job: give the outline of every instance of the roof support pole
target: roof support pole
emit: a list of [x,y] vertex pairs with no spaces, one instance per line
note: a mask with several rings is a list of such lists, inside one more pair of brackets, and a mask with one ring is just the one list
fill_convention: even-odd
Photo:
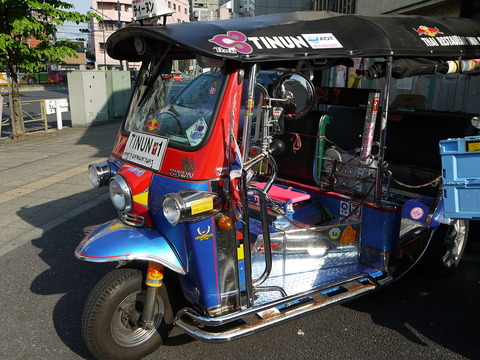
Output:
[[252,120],[254,108],[254,94],[256,82],[256,78],[258,71],[258,64],[254,63],[251,67],[250,70],[248,87],[245,116],[243,127],[242,145],[241,149],[243,158],[244,163],[248,158],[250,150],[251,130]]
[[388,116],[388,111],[390,90],[392,75],[393,57],[389,56],[387,60],[386,67],[385,80],[382,93],[382,105],[381,118],[379,138],[379,143],[378,164],[376,176],[375,187],[374,202],[376,205],[380,205],[382,200],[382,185],[384,169],[384,161],[386,145],[387,120]]

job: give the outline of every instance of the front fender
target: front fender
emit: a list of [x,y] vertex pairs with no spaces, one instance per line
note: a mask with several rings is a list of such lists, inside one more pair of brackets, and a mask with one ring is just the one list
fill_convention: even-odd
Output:
[[186,269],[170,244],[159,232],[153,229],[132,227],[124,224],[117,219],[106,223],[102,225],[85,237],[75,250],[75,256],[80,259],[92,262],[105,262],[131,260],[140,260],[155,261],[180,274],[186,274]]

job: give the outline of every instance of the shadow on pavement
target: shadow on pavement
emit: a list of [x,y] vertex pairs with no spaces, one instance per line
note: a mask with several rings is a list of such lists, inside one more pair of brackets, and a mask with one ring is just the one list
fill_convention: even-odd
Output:
[[108,272],[114,268],[116,264],[109,263],[103,264],[94,264],[81,261],[75,258],[74,251],[84,236],[98,225],[115,217],[115,211],[106,201],[101,205],[103,210],[94,212],[96,218],[92,220],[92,212],[88,211],[60,225],[48,232],[41,238],[33,240],[32,244],[41,250],[39,256],[50,268],[37,276],[33,281],[30,289],[33,293],[41,295],[64,294],[56,304],[53,310],[53,323],[57,334],[67,347],[80,356],[88,359],[92,358],[85,346],[82,339],[81,328],[81,316],[83,308],[89,293],[98,281]]
[[480,254],[471,254],[478,257],[473,261],[463,261],[455,273],[447,277],[439,278],[431,278],[415,273],[408,275],[384,290],[349,303],[344,306],[351,309],[370,314],[372,321],[378,325],[395,330],[411,342],[428,347],[426,340],[437,343],[446,349],[470,359],[480,359],[480,344],[477,337],[480,332],[480,293],[479,289],[480,275]]

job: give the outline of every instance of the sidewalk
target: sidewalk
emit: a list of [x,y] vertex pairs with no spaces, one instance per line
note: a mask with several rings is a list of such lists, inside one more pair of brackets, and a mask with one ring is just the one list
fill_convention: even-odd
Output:
[[108,198],[108,188],[104,187],[96,189],[91,186],[87,172],[89,163],[102,161],[109,156],[121,121],[114,121],[85,128],[71,128],[29,135],[25,141],[11,142],[0,142],[0,206],[2,215],[0,219],[0,256],[33,239],[66,220],[75,216]]

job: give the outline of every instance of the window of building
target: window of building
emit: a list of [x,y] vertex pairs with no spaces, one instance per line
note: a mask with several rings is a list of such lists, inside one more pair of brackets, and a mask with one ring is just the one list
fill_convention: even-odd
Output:
[[105,44],[104,42],[99,42],[100,53],[105,53],[105,47],[106,49]]
[[171,1],[168,1],[168,8],[171,8]]
[[176,10],[176,4],[174,2],[173,7],[173,9]]

